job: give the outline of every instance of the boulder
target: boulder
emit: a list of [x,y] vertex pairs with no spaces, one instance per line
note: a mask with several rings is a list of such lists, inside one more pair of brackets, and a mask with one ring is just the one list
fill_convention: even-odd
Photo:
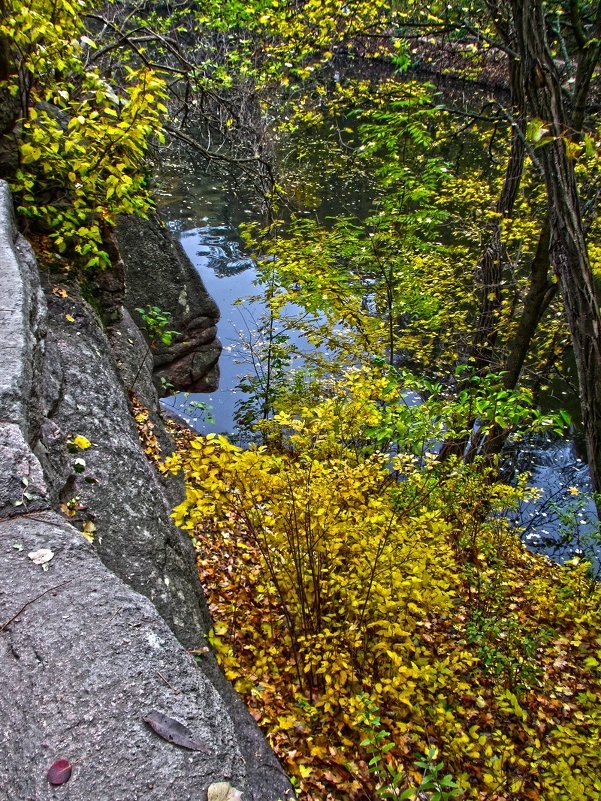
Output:
[[[224,780],[243,793],[243,801],[276,801],[294,797],[288,781],[249,713],[221,672],[205,639],[211,622],[195,568],[191,541],[169,519],[170,510],[183,494],[181,479],[162,476],[154,462],[174,447],[160,417],[147,345],[128,312],[122,309],[107,333],[98,315],[73,284],[55,283],[42,287],[32,250],[16,229],[6,186],[0,182],[0,310],[0,328],[6,348],[0,383],[0,670],[4,682],[0,700],[0,800],[38,801],[58,797],[112,801],[206,799],[209,785]],[[154,709],[184,724],[203,745],[201,751],[187,751],[158,737],[142,720]],[[45,775],[51,764],[62,757],[75,765],[66,788],[53,789]],[[41,549],[53,557],[39,565],[28,556]],[[145,417],[142,438],[132,414]]]
[[[182,249],[156,215],[146,219],[130,217],[120,219],[116,234],[119,248],[125,267],[125,305],[135,321],[145,334],[154,358],[154,382],[161,394],[165,394],[165,386],[171,391],[211,392],[217,389],[219,380],[218,360],[222,347],[216,336],[216,324],[219,318],[218,307],[206,290],[199,276]],[[175,332],[170,343],[165,343],[157,336],[152,336],[137,309],[147,309],[151,305],[170,315],[168,329]]]
[[[174,636],[152,603],[119,580],[100,560],[80,532],[52,511],[33,516],[25,515],[0,522],[0,625],[0,661],[2,672],[2,726],[0,730],[0,800],[5,801],[44,801],[63,796],[73,801],[168,801],[200,801],[207,798],[207,788],[213,783],[227,781],[237,788],[246,791],[248,767],[239,749],[234,724],[215,688]],[[187,726],[204,749],[192,752],[160,739],[142,720],[155,709]],[[58,759],[66,759],[75,766],[65,788],[55,788],[46,780],[49,767]],[[45,571],[27,556],[43,548],[54,554]]]
[[[130,408],[127,385],[123,386],[109,341],[94,311],[79,295],[76,286],[71,285],[65,298],[49,292],[47,297],[49,334],[46,339],[46,355],[40,380],[38,400],[46,425],[41,427],[36,448],[46,475],[51,478],[50,494],[54,508],[64,507],[82,527],[93,523],[96,551],[106,566],[133,588],[150,599],[184,645],[198,648],[210,623],[195,571],[190,538],[175,528],[170,519],[173,497],[166,496],[159,472],[144,452]],[[85,451],[74,450],[68,444],[78,435],[92,443]],[[144,373],[145,346],[137,354]],[[165,457],[174,447],[165,437],[166,452],[156,454]],[[158,405],[155,392],[143,405]],[[143,380],[150,384],[147,369]]]

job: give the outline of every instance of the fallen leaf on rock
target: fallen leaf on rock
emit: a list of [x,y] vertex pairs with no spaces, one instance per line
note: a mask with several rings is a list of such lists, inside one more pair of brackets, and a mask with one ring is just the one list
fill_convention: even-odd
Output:
[[67,782],[71,776],[72,770],[72,765],[67,759],[59,759],[52,764],[47,773],[47,778],[50,784],[55,785],[61,785]]
[[161,737],[166,740],[181,747],[196,751],[208,751],[208,747],[194,738],[190,730],[180,722],[158,711],[151,711],[143,720]]
[[68,445],[76,449],[85,450],[91,447],[91,442],[85,437],[81,435],[76,435],[69,441]]
[[28,553],[28,558],[32,560],[36,565],[43,565],[51,561],[54,557],[54,553],[49,549],[40,549]]
[[96,531],[96,527],[93,521],[88,520],[84,523],[82,532],[84,537],[91,543],[95,542],[94,541],[94,534]]
[[218,782],[210,785],[208,789],[208,801],[240,801],[242,795],[240,791],[232,786],[229,782]]

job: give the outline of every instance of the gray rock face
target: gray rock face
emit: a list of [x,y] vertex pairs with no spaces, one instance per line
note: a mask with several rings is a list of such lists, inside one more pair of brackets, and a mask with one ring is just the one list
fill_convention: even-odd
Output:
[[[211,783],[226,780],[239,789],[246,788],[247,767],[238,747],[233,723],[214,687],[181,646],[148,600],[133,592],[103,565],[80,533],[53,512],[0,522],[0,574],[11,579],[0,587],[0,627],[30,600],[53,587],[58,588],[32,602],[0,635],[0,662],[2,666],[2,726],[0,730],[0,799],[4,801],[43,801],[61,796],[74,801],[132,801],[136,799],[147,801],[195,801],[206,797],[206,789]],[[186,725],[206,748],[204,752],[188,752],[157,737],[142,720],[155,708]],[[51,764],[62,757],[75,764],[72,776],[65,788],[52,788],[45,775]],[[42,547],[54,553],[46,573],[26,555]]]
[[[41,428],[38,449],[46,475],[52,475],[51,497],[54,505],[67,504],[74,510],[79,523],[92,522],[96,528],[95,541],[98,554],[106,566],[136,590],[149,598],[186,647],[198,647],[209,624],[208,615],[194,571],[190,540],[177,530],[170,521],[171,504],[165,496],[158,472],[144,455],[110,345],[91,308],[76,293],[76,287],[69,287],[69,298],[48,295],[48,317],[50,332],[46,342],[46,358],[40,384],[40,400],[43,418],[53,425]],[[68,442],[76,436],[83,436],[93,444],[85,451],[69,453]],[[86,461],[83,473],[76,472],[76,458]],[[156,407],[156,394],[152,401]]]
[[[211,623],[195,569],[190,539],[172,525],[168,513],[184,492],[179,479],[162,477],[146,456],[128,402],[133,393],[145,409],[164,456],[173,447],[161,421],[146,344],[128,313],[123,310],[107,336],[96,314],[72,285],[42,294],[32,250],[16,232],[4,186],[0,183],[0,305],[11,312],[0,316],[1,341],[9,345],[0,375],[0,702],[0,801],[41,801],[62,795],[75,801],[204,800],[210,783],[226,780],[242,791],[244,801],[276,801],[293,797],[290,785],[257,727],[206,648],[205,636]],[[158,738],[141,719],[155,708],[185,724],[208,747],[202,752],[188,752]],[[66,787],[53,791],[46,779],[47,768],[60,757],[76,764]],[[27,556],[42,547],[54,553],[46,571]],[[69,444],[75,436],[85,437],[92,445],[82,451]],[[82,528],[93,531],[93,546],[83,538]],[[199,652],[198,667],[186,649]]]
[[29,403],[33,389],[34,371],[39,368],[43,355],[43,347],[39,344],[45,333],[44,299],[36,272],[32,272],[33,257],[29,246],[17,231],[10,194],[6,184],[0,180],[0,330],[2,334],[2,367],[0,377],[0,517],[17,514],[25,508],[40,509],[48,507],[47,486],[38,459],[32,452],[28,443],[32,425]]
[[0,517],[9,517],[24,509],[31,511],[48,508],[47,489],[40,463],[29,447],[23,436],[23,432],[17,424],[11,423],[0,423],[0,464],[2,468],[0,475]]
[[218,360],[222,347],[216,336],[216,324],[219,318],[219,310],[180,246],[169,235],[156,216],[147,220],[130,217],[121,219],[117,231],[117,239],[125,266],[125,304],[138,325],[145,330],[142,318],[136,310],[151,305],[170,313],[171,319],[168,328],[177,332],[169,346],[155,339],[152,343],[155,370],[153,375],[155,384],[161,392],[161,379],[167,381],[174,389],[198,392],[210,392],[216,389],[219,381]]
[[30,270],[32,258],[31,249],[17,231],[10,192],[6,183],[0,180],[0,269],[0,325],[3,336],[0,344],[2,364],[0,375],[0,389],[1,419],[27,426],[29,419],[27,412],[27,403],[31,394],[33,371],[40,358],[39,342],[43,335],[43,313],[44,301],[36,274]]

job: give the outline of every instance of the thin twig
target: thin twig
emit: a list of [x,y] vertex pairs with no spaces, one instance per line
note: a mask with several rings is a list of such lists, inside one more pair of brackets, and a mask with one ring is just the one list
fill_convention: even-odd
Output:
[[176,694],[180,694],[181,691],[170,683],[160,671],[157,671],[158,676],[163,680],[165,684],[171,688]]
[[0,627],[0,634],[29,606],[47,594],[64,586],[72,582],[74,580],[70,579],[60,584],[52,587],[51,587],[41,593],[28,601],[8,620]]
[[119,613],[123,608],[123,606],[121,606],[115,611],[111,617],[108,622],[111,623],[114,619]]
[[73,530],[73,525],[68,520],[60,519],[56,519],[50,520],[39,515],[45,512],[53,512],[53,509],[44,509],[39,512],[24,512],[0,517],[0,523],[15,521],[32,520],[57,527],[63,530]]

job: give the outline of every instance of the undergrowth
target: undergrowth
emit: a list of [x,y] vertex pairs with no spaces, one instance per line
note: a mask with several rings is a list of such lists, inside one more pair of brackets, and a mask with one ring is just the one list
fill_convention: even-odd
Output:
[[574,562],[562,567],[526,551],[503,514],[526,491],[490,481],[486,473],[458,463],[443,466],[398,455],[393,458],[344,446],[339,435],[341,410],[325,402],[293,418],[280,413],[270,423],[265,445],[242,450],[220,436],[190,438],[168,462],[167,469],[185,471],[188,497],[173,513],[177,523],[193,535],[199,572],[215,623],[211,640],[225,672],[267,736],[305,801],[356,801],[379,798],[449,799],[598,799],[601,795],[601,591],[589,580],[586,564]]

